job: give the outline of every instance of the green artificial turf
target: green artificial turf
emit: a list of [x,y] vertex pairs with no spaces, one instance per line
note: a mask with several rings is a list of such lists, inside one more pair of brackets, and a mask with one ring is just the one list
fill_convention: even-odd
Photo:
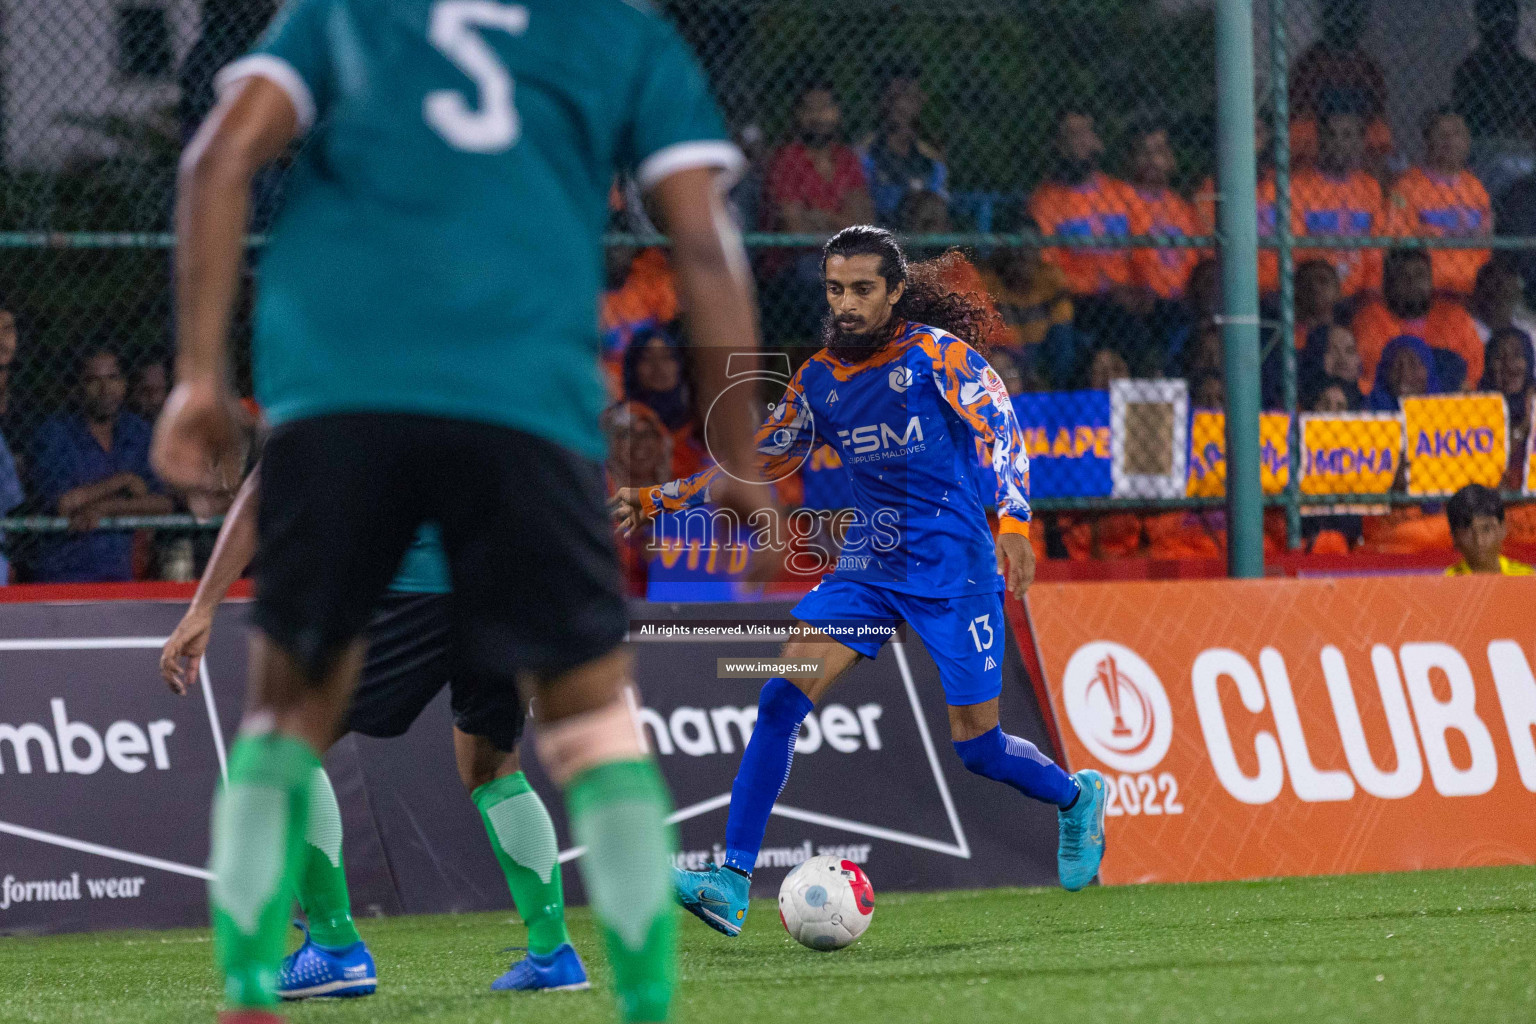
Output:
[[[685,917],[675,1019],[682,1022],[888,1024],[901,1022],[1082,1024],[1237,1022],[1536,1022],[1536,868],[1487,869],[1216,884],[1096,888],[1074,895],[1051,889],[879,895],[873,925],[857,946],[837,953],[811,953],[788,940],[770,903],[756,902],[742,938],[728,940]],[[594,992],[527,996],[490,993],[487,985],[513,955],[498,948],[521,941],[522,929],[507,913],[366,920],[361,926],[380,967],[380,994],[366,999],[307,1003],[289,1008],[295,1024],[377,1021],[527,1024],[613,1021],[606,970],[586,911],[572,911],[572,936],[593,971]],[[0,1022],[136,1024],[212,1021],[217,990],[206,932],[184,931],[0,939]]]

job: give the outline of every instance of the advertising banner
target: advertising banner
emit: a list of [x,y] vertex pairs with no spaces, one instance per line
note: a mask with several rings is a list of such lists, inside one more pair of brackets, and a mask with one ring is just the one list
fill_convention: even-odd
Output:
[[1403,420],[1397,413],[1342,413],[1338,414],[1301,414],[1302,454],[1300,492],[1309,495],[1354,494],[1383,494],[1390,491],[1400,464],[1403,447]]
[[1505,400],[1500,393],[1409,397],[1401,401],[1405,427],[1409,468],[1408,493],[1415,495],[1448,495],[1472,482],[1496,488],[1507,469],[1508,437]]
[[[1219,497],[1225,495],[1225,414],[1219,411],[1195,410],[1191,416],[1187,495],[1191,497]],[[1278,494],[1287,486],[1290,474],[1289,438],[1290,418],[1286,412],[1271,412],[1260,414],[1261,485],[1265,494]]]
[[1011,401],[1022,430],[1030,463],[1031,493],[1039,497],[1107,497],[1112,491],[1112,461],[1109,392],[1100,390],[1026,393],[1013,396]]
[[[159,648],[183,611],[175,602],[107,602],[64,605],[0,604],[0,934],[205,925],[209,806],[245,700],[247,604],[221,607],[199,687],[182,699],[170,694],[158,674]],[[812,855],[834,854],[858,861],[884,890],[1054,884],[1056,811],[967,772],[953,754],[938,672],[917,638],[908,635],[851,671],[803,726],[793,773],[770,822],[753,891],[771,896],[789,870]],[[464,792],[452,760],[452,717],[445,691],[401,738],[384,740],[348,735],[325,759],[342,810],[345,858],[356,915],[510,909],[511,902],[478,814]],[[754,723],[762,677],[720,678],[719,658],[776,657],[790,604],[635,605],[632,629],[641,728],[672,790],[683,865],[720,858],[732,779]],[[999,622],[995,641],[1004,672],[1003,726],[1051,751],[1051,741],[1013,641]],[[580,873],[558,793],[539,770],[531,750],[522,763],[555,818],[569,901],[583,901]],[[735,628],[746,615],[756,628]]]
[[1106,826],[1109,844],[1100,879],[1107,883],[1163,882],[1536,863],[1536,681],[1535,584],[1529,579],[1479,576],[1036,585],[1027,601],[1056,722],[1072,769],[1098,768],[1112,787]]

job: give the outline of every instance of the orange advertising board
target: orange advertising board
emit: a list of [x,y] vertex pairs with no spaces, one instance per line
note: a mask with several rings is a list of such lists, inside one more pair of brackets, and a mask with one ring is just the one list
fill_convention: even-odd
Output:
[[1112,787],[1102,879],[1107,884],[1230,879],[1536,862],[1536,579],[1476,576],[1286,580],[1039,584],[1028,592],[1030,619],[1062,748],[1072,769],[1097,768]]

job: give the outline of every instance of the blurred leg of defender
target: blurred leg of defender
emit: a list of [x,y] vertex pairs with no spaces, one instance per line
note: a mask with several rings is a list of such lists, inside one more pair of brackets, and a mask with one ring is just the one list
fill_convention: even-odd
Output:
[[621,648],[628,617],[604,499],[601,466],[592,459],[528,433],[490,425],[439,421],[429,471],[439,496],[428,516],[440,523],[452,577],[455,644],[464,677],[514,690],[519,684],[532,701],[540,758],[564,793],[575,842],[587,848],[580,867],[614,969],[615,987],[625,1021],[664,1022],[671,998],[676,921],[670,898],[670,857],[676,845],[666,820],[671,802],[655,763],[645,754],[624,690],[631,676],[629,655]]
[[228,782],[215,800],[210,891],[217,961],[224,974],[231,1020],[270,1020],[296,878],[302,866],[311,795],[320,755],[337,736],[363,661],[362,633],[421,520],[421,511],[402,472],[400,418],[358,414],[298,420],[275,429],[266,446],[258,521],[257,591],[250,694],[239,737],[229,756]]

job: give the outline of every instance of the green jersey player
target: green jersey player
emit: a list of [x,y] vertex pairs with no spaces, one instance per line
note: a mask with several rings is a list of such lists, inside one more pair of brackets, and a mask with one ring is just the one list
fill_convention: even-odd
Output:
[[[740,166],[695,61],[670,27],[639,0],[290,0],[255,51],[219,74],[220,100],[183,157],[177,215],[178,381],[157,427],[153,458],[165,481],[189,489],[229,486],[238,430],[224,339],[237,288],[252,176],[303,140],[259,271],[254,348],[257,396],[274,428],[262,455],[251,698],[214,813],[211,897],[216,955],[225,977],[229,1021],[270,1021],[296,865],[301,861],[316,754],[334,736],[358,677],[364,627],[419,526],[438,524],[452,582],[448,622],[456,666],[485,685],[518,686],[539,702],[538,754],[563,792],[625,1019],[661,1022],[669,1012],[675,921],[669,905],[667,793],[621,695],[630,674],[619,576],[602,502],[596,319],[606,198],[615,171],[631,167],[672,238],[679,285],[699,354],[705,404],[723,390],[729,354],[758,347],[746,262],[720,203],[721,176]],[[711,417],[711,438],[720,459],[749,463],[752,410],[725,408]],[[772,501],[765,489],[732,480],[716,498],[742,514]]]

